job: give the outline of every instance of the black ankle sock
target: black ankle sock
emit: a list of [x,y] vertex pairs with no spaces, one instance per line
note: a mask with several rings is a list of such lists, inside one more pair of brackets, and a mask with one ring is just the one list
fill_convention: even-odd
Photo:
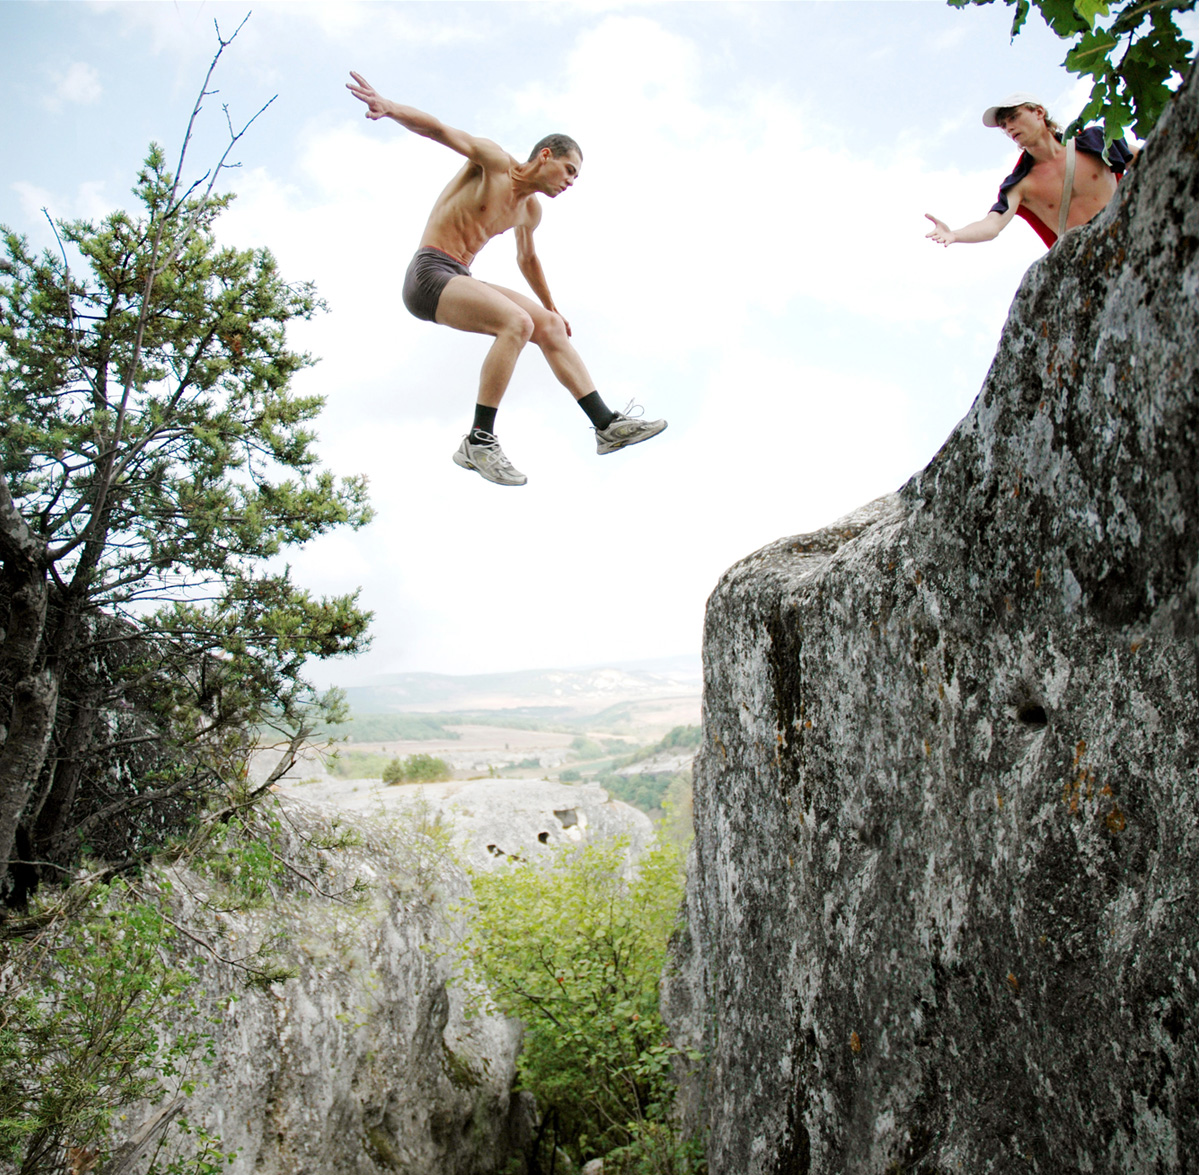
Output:
[[585,412],[595,428],[602,430],[609,426],[617,414],[607,407],[597,391],[593,391],[577,401]]
[[475,414],[472,428],[468,438],[470,443],[477,444],[486,441],[479,434],[484,433],[489,434],[487,441],[493,440],[497,408],[487,406],[477,403],[475,407]]

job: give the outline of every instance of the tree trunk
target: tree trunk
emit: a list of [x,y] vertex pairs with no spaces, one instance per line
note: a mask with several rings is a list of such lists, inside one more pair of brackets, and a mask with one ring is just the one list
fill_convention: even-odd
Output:
[[58,675],[46,664],[44,638],[49,589],[45,545],[30,530],[12,500],[2,464],[0,468],[0,549],[9,613],[0,651],[0,687],[11,699],[0,755],[0,887],[6,878],[18,821],[43,766],[57,711]]
[[8,737],[0,751],[0,881],[7,874],[18,821],[28,799],[33,784],[43,767],[57,709],[58,682],[47,667],[18,680],[13,692],[13,703]]
[[[48,773],[50,777],[39,800],[25,815],[24,824],[31,829],[31,842],[34,853],[39,859],[57,860],[60,855],[60,843],[68,831],[68,817],[74,805],[89,751],[94,744],[98,712],[95,702],[100,691],[96,688],[82,690],[82,695],[75,700],[68,728],[58,748],[56,759]],[[68,686],[68,695],[75,692]]]

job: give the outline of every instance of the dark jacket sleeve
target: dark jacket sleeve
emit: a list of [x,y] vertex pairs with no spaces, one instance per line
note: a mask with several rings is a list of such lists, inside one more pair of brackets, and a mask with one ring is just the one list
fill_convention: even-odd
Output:
[[1104,129],[1098,125],[1086,128],[1076,138],[1077,149],[1085,151],[1100,158],[1118,176],[1123,174],[1132,160],[1133,154],[1123,138],[1116,140],[1109,146],[1108,159],[1104,159]]
[[1002,214],[1007,212],[1009,207],[1008,198],[1008,192],[1029,173],[1033,165],[1033,159],[1027,152],[1023,152],[1016,167],[1012,173],[1003,180],[999,188],[998,199],[989,211]]

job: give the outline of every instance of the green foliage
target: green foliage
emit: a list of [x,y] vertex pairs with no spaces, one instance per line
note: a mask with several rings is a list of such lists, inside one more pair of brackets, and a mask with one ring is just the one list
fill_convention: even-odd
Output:
[[665,795],[676,776],[670,773],[659,773],[628,775],[607,773],[596,776],[596,782],[606,789],[612,796],[648,813],[661,809]]
[[[201,1126],[187,1121],[187,1103],[212,1056],[213,1039],[202,1027],[214,1013],[210,996],[191,975],[196,955],[237,975],[249,986],[268,987],[294,976],[282,927],[291,903],[321,903],[330,942],[360,943],[369,906],[367,887],[357,878],[331,878],[331,853],[360,843],[358,831],[337,825],[318,833],[302,833],[276,798],[254,801],[235,789],[228,806],[215,808],[140,878],[105,882],[94,875],[60,890],[42,889],[22,917],[0,925],[0,1162],[16,1163],[22,1175],[61,1175],[71,1158],[105,1167],[118,1114],[143,1098],[162,1108],[158,1136],[137,1167],[148,1175],[216,1175],[235,1159]],[[387,830],[388,845],[402,849],[416,899],[425,901],[443,868],[450,834],[420,809],[394,820]],[[187,922],[176,923],[174,894],[186,893]],[[267,909],[250,920],[235,917]]]
[[653,750],[657,751],[680,748],[694,749],[699,747],[702,733],[702,727],[690,725],[681,725],[675,727],[657,743]]
[[681,849],[661,841],[641,856],[631,871],[625,841],[557,847],[534,864],[514,863],[472,877],[477,906],[460,947],[463,962],[490,995],[475,994],[476,1003],[493,1002],[504,1014],[520,1018],[527,1028],[519,1066],[522,1083],[535,1094],[560,1144],[576,1164],[606,1154],[606,1170],[685,1171],[696,1167],[648,1165],[655,1140],[672,1139],[668,1152],[683,1153],[670,1125],[672,1047],[658,1009],[658,985],[670,933],[676,925],[683,887]]
[[[1180,31],[1173,14],[1196,9],[1196,0],[1130,0],[1111,5],[1104,0],[1004,0],[1015,9],[1012,31],[1014,38],[1025,23],[1033,4],[1059,38],[1074,42],[1063,63],[1072,74],[1094,79],[1089,101],[1068,129],[1068,134],[1103,115],[1106,148],[1132,125],[1135,134],[1143,138],[1150,133],[1172,94],[1171,81],[1182,78],[1195,49]],[[990,3],[994,0],[947,0],[954,7]]]
[[90,886],[78,902],[69,921],[61,919],[30,942],[8,940],[0,945],[0,979],[4,997],[0,1007],[0,1159],[20,1164],[22,1175],[63,1171],[68,1148],[105,1157],[105,1134],[118,1108],[146,1097],[157,1101],[171,1093],[190,1093],[198,1064],[210,1057],[211,1040],[196,1033],[185,1033],[164,1044],[159,1027],[165,1014],[193,1007],[191,976],[162,962],[177,936],[156,902],[136,900],[121,881]]
[[572,740],[570,745],[573,752],[579,759],[597,759],[605,754],[604,748],[597,742],[583,735],[577,735]]
[[424,753],[407,756],[402,762],[399,758],[393,758],[384,770],[382,778],[385,784],[390,784],[443,781],[452,778],[451,768],[444,760]]

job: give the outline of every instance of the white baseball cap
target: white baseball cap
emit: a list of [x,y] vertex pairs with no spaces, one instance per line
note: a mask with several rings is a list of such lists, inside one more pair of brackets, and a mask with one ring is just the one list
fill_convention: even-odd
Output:
[[1034,95],[1026,92],[1016,92],[1009,95],[999,103],[986,109],[983,114],[982,119],[983,125],[990,127],[998,127],[996,115],[999,110],[1028,105],[1041,107],[1046,110],[1045,103]]

